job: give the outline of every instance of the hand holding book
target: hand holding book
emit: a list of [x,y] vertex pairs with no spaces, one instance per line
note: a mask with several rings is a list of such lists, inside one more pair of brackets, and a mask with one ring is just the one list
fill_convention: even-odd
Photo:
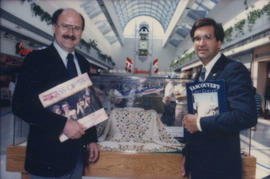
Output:
[[199,132],[198,126],[197,125],[197,121],[198,117],[195,115],[191,114],[187,114],[186,116],[185,114],[183,121],[185,129],[192,134],[198,132]]
[[69,120],[69,118],[66,122],[65,126],[63,130],[63,132],[68,138],[72,139],[76,139],[80,138],[83,134],[84,136],[85,127],[78,122],[79,121]]

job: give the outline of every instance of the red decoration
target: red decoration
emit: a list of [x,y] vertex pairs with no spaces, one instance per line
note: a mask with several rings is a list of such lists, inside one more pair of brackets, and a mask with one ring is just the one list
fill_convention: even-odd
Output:
[[136,68],[135,67],[134,74],[145,74],[149,75],[150,73],[150,71],[142,70],[140,70]]
[[126,63],[125,70],[130,73],[132,72],[133,62],[128,56],[126,59]]
[[22,42],[18,42],[16,45],[16,53],[22,55],[20,56],[25,56],[29,54],[31,51],[32,53],[32,50],[27,48],[25,48],[23,47],[23,43]]
[[158,59],[156,58],[153,62],[152,64],[154,73],[158,73],[159,69],[158,64]]

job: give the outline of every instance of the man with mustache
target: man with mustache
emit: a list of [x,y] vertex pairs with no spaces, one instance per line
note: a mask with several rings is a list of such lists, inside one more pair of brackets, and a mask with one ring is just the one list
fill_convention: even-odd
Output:
[[182,168],[183,175],[187,175],[189,171],[192,179],[242,179],[242,173],[240,147],[240,139],[239,134],[241,130],[249,128],[255,125],[257,121],[254,94],[250,74],[243,64],[232,60],[220,53],[221,46],[224,38],[224,31],[222,25],[217,23],[212,18],[202,18],[195,22],[190,32],[193,43],[194,49],[205,70],[201,70],[195,77],[195,82],[202,81],[221,80],[225,80],[226,105],[227,111],[223,113],[206,117],[190,114],[184,115],[184,122],[186,146],[183,151],[185,158]]
[[[98,156],[98,148],[96,143],[97,139],[95,126],[85,131],[84,127],[77,122],[43,108],[38,97],[39,94],[82,73],[88,72],[89,64],[87,60],[74,50],[80,41],[83,30],[85,25],[83,16],[73,9],[57,9],[52,16],[52,29],[54,33],[54,42],[48,48],[34,51],[27,56],[24,61],[21,72],[19,76],[14,95],[13,102],[13,112],[25,121],[29,123],[30,127],[27,143],[27,147],[25,164],[25,168],[29,173],[31,179],[77,179],[82,178],[84,159],[87,155],[87,162],[93,162],[97,160]],[[70,138],[70,139],[62,143],[59,140],[59,136],[62,132]],[[89,155],[84,154],[89,150]]]

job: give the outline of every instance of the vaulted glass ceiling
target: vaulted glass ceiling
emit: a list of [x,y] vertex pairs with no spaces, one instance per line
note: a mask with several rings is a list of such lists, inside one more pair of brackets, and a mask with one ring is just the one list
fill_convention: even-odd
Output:
[[[120,25],[123,31],[127,24],[132,20],[137,17],[142,16],[147,16],[151,17],[155,19],[160,23],[165,33],[181,0],[111,0],[113,8],[117,16]],[[177,48],[184,39],[189,33],[192,23],[196,20],[207,15],[207,13],[215,7],[219,0],[192,0],[194,1],[189,1],[189,5],[186,9],[185,15],[180,17],[179,21],[172,32],[168,41],[171,45]],[[113,44],[119,40],[118,34],[111,19],[107,19],[109,18],[104,15],[104,8],[101,8],[100,4],[104,4],[105,0],[93,0],[89,1],[85,1],[81,6],[84,10],[88,16],[94,23],[99,30],[103,35],[109,42],[111,44]]]
[[129,22],[136,17],[141,16],[147,16],[151,17],[155,19],[160,23],[164,30],[165,32],[170,22],[178,4],[181,0],[112,0],[115,11],[117,14],[121,26],[123,30],[128,23]]

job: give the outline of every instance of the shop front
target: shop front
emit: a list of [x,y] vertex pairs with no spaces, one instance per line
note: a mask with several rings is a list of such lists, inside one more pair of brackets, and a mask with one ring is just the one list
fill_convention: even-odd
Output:
[[257,93],[261,96],[262,100],[262,113],[265,119],[270,119],[270,44],[267,44],[263,46],[255,49],[254,50],[253,61],[252,65],[251,74],[254,85],[257,89]]

